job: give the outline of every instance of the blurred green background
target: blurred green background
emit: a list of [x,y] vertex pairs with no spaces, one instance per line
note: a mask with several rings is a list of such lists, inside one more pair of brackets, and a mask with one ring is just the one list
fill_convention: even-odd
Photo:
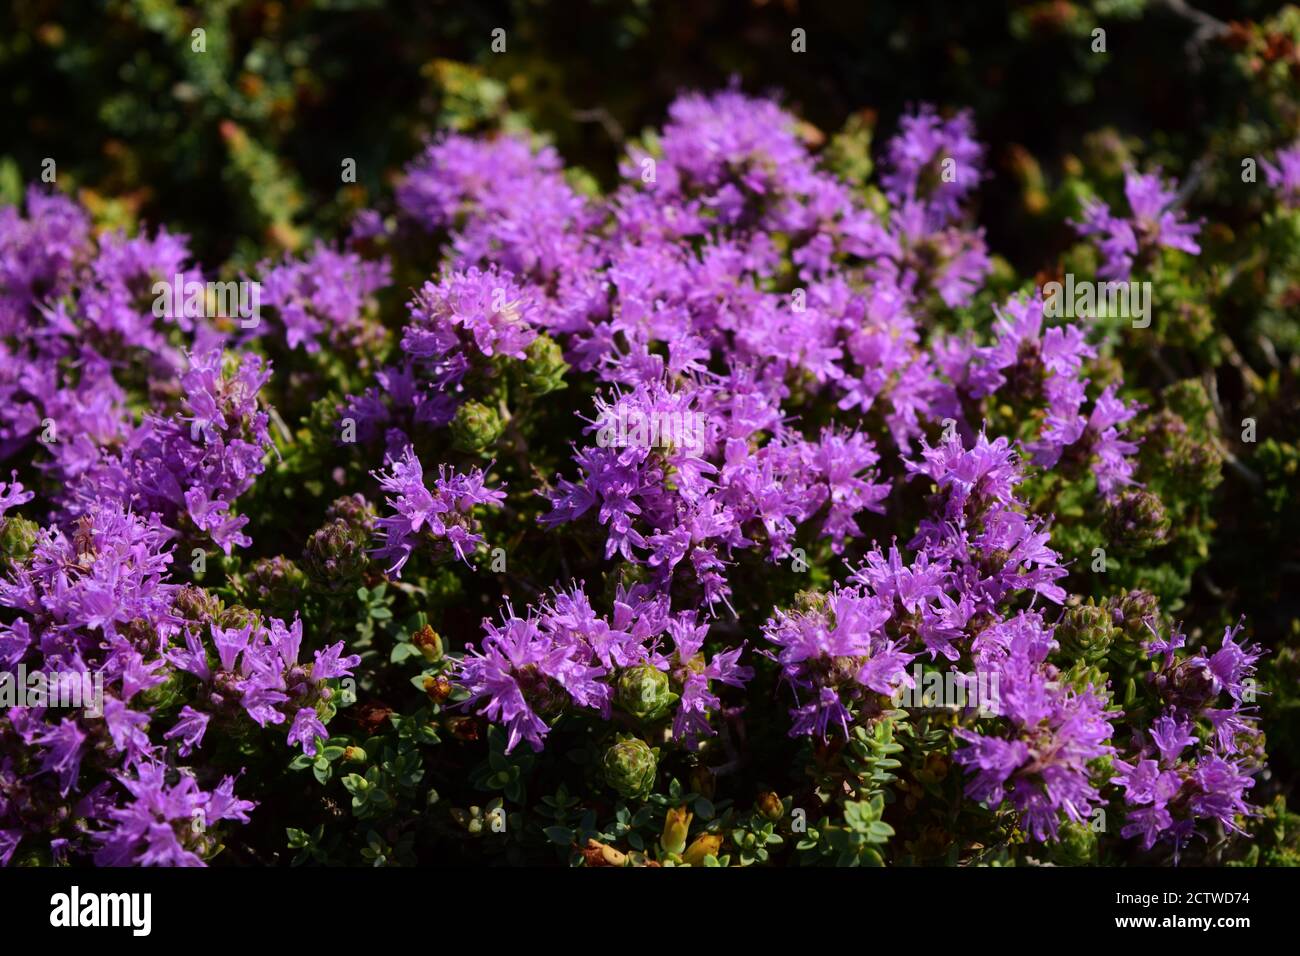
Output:
[[[446,2],[442,0],[213,0],[209,2],[12,0],[0,14],[0,196],[12,200],[20,181],[35,179],[46,156],[56,159],[59,177],[104,204],[102,219],[166,221],[191,233],[199,259],[212,263],[267,247],[295,248],[313,233],[330,233],[349,212],[382,196],[385,184],[431,130],[525,124],[550,136],[567,160],[610,182],[624,137],[661,121],[667,104],[682,87],[715,88],[736,77],[749,92],[781,91],[791,109],[823,131],[840,129],[850,117],[890,132],[902,108],[919,100],[974,108],[996,172],[1020,174],[1027,155],[1046,165],[1081,148],[1089,132],[1106,127],[1146,138],[1181,168],[1193,160],[1213,129],[1239,110],[1250,84],[1243,72],[1224,68],[1230,45],[1196,35],[1197,21],[1145,0],[1016,3],[925,0],[831,3],[698,0],[689,4],[609,0]],[[1028,269],[1042,259],[1044,234],[1024,217],[1023,176],[995,175],[981,197],[992,246]],[[1275,4],[1206,2],[1201,8],[1222,22],[1263,17]],[[357,160],[357,184],[346,189],[339,176],[343,158]],[[1091,32],[1106,29],[1107,53],[1092,52]],[[806,53],[791,52],[794,29],[806,30]],[[492,52],[492,30],[505,29],[506,52]],[[195,53],[193,31],[202,29],[205,51]]]

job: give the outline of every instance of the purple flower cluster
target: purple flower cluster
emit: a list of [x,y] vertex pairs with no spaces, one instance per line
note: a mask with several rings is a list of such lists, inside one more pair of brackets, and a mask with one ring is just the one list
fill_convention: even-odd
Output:
[[[875,480],[876,451],[865,435],[826,430],[814,442],[781,425],[777,412],[753,382],[736,375],[727,391],[717,382],[682,383],[675,389],[658,381],[597,399],[597,417],[587,430],[596,432],[597,443],[574,454],[582,477],[577,482],[561,478],[551,496],[553,511],[542,519],[548,526],[576,520],[591,511],[607,530],[606,555],[647,565],[662,588],[679,575],[695,583],[705,604],[725,603],[730,591],[724,569],[733,551],[763,545],[773,561],[789,557],[799,525],[818,518],[822,535],[839,548],[846,537],[860,535],[853,516],[864,510],[880,511],[889,486]],[[622,444],[602,440],[620,422],[661,422],[660,435],[676,431],[671,442],[630,441]],[[758,433],[770,429],[775,439],[756,448]]]
[[122,450],[99,461],[68,489],[68,511],[75,515],[99,500],[115,500],[137,511],[158,515],[175,528],[182,517],[229,554],[234,546],[247,547],[252,541],[241,531],[249,518],[229,513],[236,499],[251,487],[271,446],[267,413],[259,406],[258,393],[271,374],[260,358],[249,353],[237,359],[232,354],[217,350],[189,357],[189,367],[180,377],[184,408],[168,418],[149,413],[132,432]]
[[[1105,492],[1128,481],[1126,458],[1136,450],[1119,428],[1134,410],[1105,394],[1087,419],[1079,412],[1087,397],[1081,363],[1096,356],[1078,327],[1042,330],[1042,303],[1012,300],[1000,343],[985,349],[966,339],[923,340],[916,316],[932,294],[950,305],[967,305],[990,271],[981,233],[963,225],[963,210],[983,175],[983,153],[967,113],[944,119],[926,106],[906,118],[887,148],[884,181],[892,210],[882,218],[850,186],[818,166],[792,118],[772,101],[728,91],[711,96],[688,94],[677,100],[653,149],[633,147],[622,169],[628,180],[598,206],[570,195],[553,154],[508,137],[482,142],[447,136],[409,167],[397,200],[409,219],[460,237],[486,230],[493,242],[460,241],[451,272],[416,295],[402,343],[407,359],[344,409],[366,441],[382,434],[392,455],[401,453],[412,427],[447,425],[461,401],[466,373],[492,355],[514,355],[540,330],[561,339],[568,362],[614,385],[656,393],[640,400],[648,413],[665,392],[703,416],[724,415],[732,421],[711,429],[720,450],[758,432],[779,433],[792,398],[829,392],[842,410],[883,416],[893,442],[904,452],[931,425],[952,417],[969,436],[982,424],[968,408],[1036,377],[1048,412],[1038,462],[1049,466],[1060,448],[1083,443]],[[564,241],[542,267],[522,257],[506,237],[533,222],[547,222]],[[495,189],[503,181],[531,183],[535,188]],[[1025,365],[1015,377],[1000,374],[1007,364]],[[856,267],[867,284],[847,281]]]
[[965,792],[994,809],[1005,801],[1021,813],[1021,826],[1037,841],[1056,839],[1060,819],[1089,824],[1096,809],[1103,803],[1090,763],[1113,753],[1111,718],[1119,716],[1121,711],[1108,709],[1108,694],[1088,684],[1079,691],[1062,682],[1056,668],[1045,662],[1054,641],[1040,614],[1022,613],[1011,619],[985,628],[975,639],[977,667],[996,677],[997,697],[1005,732],[993,735],[958,727],[955,734],[967,744],[954,753],[954,759],[974,774]]
[[[586,381],[570,393],[586,426],[569,459],[541,486],[541,525],[603,540],[603,561],[625,564],[614,595],[559,588],[520,615],[509,602],[451,669],[466,706],[538,751],[568,713],[664,721],[662,736],[693,750],[719,731],[725,686],[742,689],[754,675],[728,617],[753,572],[849,560],[844,579],[761,614],[765,654],[790,701],[790,735],[826,738],[885,711],[917,667],[974,668],[998,688],[994,712],[958,713],[953,752],[972,800],[1013,811],[1031,839],[1054,840],[1067,822],[1086,823],[1117,786],[1129,810],[1122,834],[1183,849],[1204,822],[1235,828],[1261,756],[1248,685],[1259,651],[1226,634],[1221,650],[1188,657],[1180,635],[1152,643],[1147,691],[1159,701],[1152,720],[1121,733],[1109,686],[1059,669],[1052,612],[1069,600],[1050,522],[1023,500],[1031,468],[1063,472],[1110,501],[1137,483],[1131,423],[1141,409],[1098,375],[1103,349],[1080,325],[1050,322],[1040,295],[1017,294],[996,308],[990,337],[927,328],[934,311],[971,306],[993,267],[972,215],[986,159],[970,114],[912,110],[884,149],[879,189],[850,185],[820,164],[797,121],[775,102],[732,90],[678,98],[662,131],[629,148],[618,187],[596,200],[570,186],[557,153],[518,137],[439,137],[406,169],[391,230],[375,212],[360,217],[351,244],[258,266],[277,341],[225,321],[155,309],[153,284],[201,277],[182,237],[165,232],[93,236],[85,213],[68,200],[33,189],[23,210],[0,209],[0,461],[29,449],[54,514],[0,584],[0,665],[92,675],[104,685],[100,713],[17,706],[0,718],[0,864],[31,833],[52,834],[54,856],[112,863],[200,864],[216,846],[208,826],[247,820],[253,804],[234,795],[237,777],[184,766],[220,738],[256,736],[318,755],[343,680],[361,663],[341,642],[313,651],[302,623],[231,608],[172,576],[174,550],[211,541],[228,555],[251,544],[248,516],[237,511],[273,453],[262,350],[317,365],[337,351],[374,357],[334,393],[339,418],[354,425],[388,507],[368,525],[378,562],[418,594],[423,559],[466,563],[488,542],[482,521],[515,519],[529,507],[474,469],[431,458],[445,444],[486,457],[509,426],[510,466],[529,455],[520,410],[571,368]],[[1162,178],[1127,174],[1128,218],[1091,203],[1078,230],[1099,240],[1105,278],[1126,279],[1162,246],[1197,254],[1196,232]],[[371,238],[419,244],[432,234],[447,255],[409,300],[391,349],[375,301],[394,269],[359,252]],[[14,474],[0,489],[0,518],[35,499]],[[1030,419],[1017,441],[995,432],[1007,406]],[[897,514],[915,534],[880,545],[872,537]],[[1265,169],[1275,188],[1293,192],[1291,156]],[[638,713],[620,695],[628,685],[656,700]]]
[[394,514],[379,518],[373,523],[381,543],[374,553],[379,560],[389,564],[388,572],[399,577],[402,569],[419,545],[424,544],[436,553],[454,552],[455,557],[469,564],[469,555],[484,541],[472,512],[476,506],[498,507],[505,496],[505,491],[486,487],[484,471],[476,468],[464,474],[441,465],[432,490],[425,483],[422,464],[409,446],[400,457],[389,461],[390,471],[374,473]]
[[297,619],[289,626],[273,617],[264,625],[255,619],[239,627],[222,627],[214,622],[209,624],[210,642],[216,658],[213,663],[207,646],[191,627],[184,628],[184,647],[173,648],[167,656],[170,663],[199,679],[204,689],[196,698],[200,708],[185,705],[175,726],[163,735],[166,740],[178,739],[181,757],[200,745],[211,719],[227,720],[241,711],[261,727],[287,722],[292,712],[287,742],[299,744],[307,755],[315,755],[318,741],[327,736],[320,714],[334,694],[325,682],[347,676],[361,660],[357,655],[342,656],[343,641],[315,653],[312,663],[301,663],[302,625]]
[[69,199],[31,187],[27,193],[26,217],[15,207],[0,208],[0,460],[37,446],[36,462],[56,481],[72,482],[96,464],[107,450],[127,444],[134,425],[131,406],[174,392],[176,375],[184,368],[184,350],[215,348],[220,339],[209,321],[164,307],[155,284],[200,281],[203,276],[191,266],[186,239],[163,230],[130,238],[116,231],[92,238],[86,213]]
[[790,734],[826,737],[830,728],[838,728],[847,736],[851,715],[848,704],[874,694],[888,697],[901,688],[915,685],[905,669],[915,655],[904,651],[905,641],[889,637],[886,626],[893,618],[895,594],[875,593],[860,587],[839,587],[815,601],[813,607],[793,613],[779,612],[764,628],[765,637],[779,648],[776,658],[799,703],[791,711],[792,723]]
[[[193,814],[170,815],[168,806],[208,807],[208,820],[239,819],[250,804],[233,799],[230,779],[206,795],[183,775],[178,784],[166,766],[200,747],[210,720],[229,721],[238,708],[259,725],[283,723],[293,714],[288,739],[311,753],[325,733],[319,714],[332,694],[325,681],[346,676],[360,659],[341,656],[342,643],[316,654],[312,664],[300,664],[301,624],[286,627],[280,620],[222,629],[210,620],[190,620],[186,589],[168,582],[174,534],[155,515],[145,518],[114,502],[97,502],[77,519],[72,533],[54,527],[41,531],[32,555],[0,583],[0,605],[11,612],[0,626],[0,670],[13,673],[20,663],[30,672],[74,676],[103,696],[61,716],[53,701],[10,708],[0,732],[0,863],[26,832],[56,832],[55,849],[62,852],[102,842],[101,862],[193,863],[192,847],[205,841],[203,832],[186,830]],[[154,690],[179,680],[184,671],[204,684],[166,730],[155,720]],[[215,654],[209,654],[193,630],[210,626]],[[135,801],[122,806],[115,783],[130,793]],[[9,504],[22,498],[11,487],[3,499]],[[178,821],[172,837],[159,830]]]
[[367,306],[372,295],[389,284],[390,268],[386,260],[370,261],[351,251],[338,251],[319,242],[306,257],[289,259],[274,265],[264,262],[260,268],[261,305],[275,310],[286,342],[290,350],[301,346],[310,353],[320,350],[322,336],[334,349],[354,349],[382,331],[375,322],[367,317]]
[[169,783],[164,766],[154,764],[139,767],[134,775],[121,777],[121,783],[131,796],[130,802],[107,810],[106,817],[114,824],[102,839],[102,845],[95,857],[96,864],[103,866],[203,866],[204,862],[200,853],[212,849],[213,839],[205,834],[207,828],[225,820],[247,823],[254,804],[233,796],[234,778],[226,777],[212,791],[204,791],[192,776],[183,775],[173,784]]
[[713,681],[740,687],[753,675],[751,670],[738,664],[741,646],[706,657],[702,651],[710,628],[689,611],[671,614],[667,597],[642,584],[618,590],[610,616],[599,616],[580,585],[556,592],[553,598],[519,617],[507,603],[499,624],[486,618],[480,648],[471,648],[458,665],[458,679],[470,695],[465,702],[508,730],[507,753],[523,740],[539,751],[552,723],[570,708],[593,710],[608,719],[614,694],[613,683],[620,668],[647,664],[668,674],[679,692],[672,727],[673,737],[693,747],[700,738],[716,733],[709,719],[721,706],[711,687]]
[[[102,864],[197,865],[219,847],[219,822],[247,822],[252,803],[234,796],[235,779],[184,765],[204,747],[213,721],[231,732],[240,714],[246,729],[285,724],[281,739],[315,753],[333,707],[329,682],[347,676],[359,658],[343,656],[341,643],[299,663],[302,627],[275,619],[217,623],[220,601],[174,578],[174,551],[181,545],[214,543],[228,554],[251,543],[234,506],[263,470],[271,443],[261,391],[271,372],[258,355],[225,350],[234,324],[209,307],[174,309],[176,296],[188,297],[204,276],[191,262],[186,238],[166,231],[92,234],[86,211],[62,196],[31,188],[24,208],[0,208],[0,459],[25,455],[35,465],[41,499],[53,509],[22,558],[6,562],[0,585],[0,672],[41,676],[40,691],[0,714],[0,865],[22,844],[46,846],[53,862],[93,859]],[[345,264],[316,254],[317,282],[298,285],[306,312],[328,322],[344,322]],[[34,492],[16,481],[0,484],[0,515],[34,501]],[[370,273],[352,300],[369,293],[381,273]],[[320,273],[335,270],[334,294]],[[212,651],[201,644],[199,633],[211,635]]]
[[994,344],[984,347],[956,343],[945,355],[944,364],[963,395],[976,400],[1001,392],[1027,402],[1044,404],[1039,436],[1025,445],[1034,465],[1056,469],[1066,452],[1074,459],[1089,462],[1100,492],[1108,498],[1132,482],[1137,444],[1126,439],[1121,427],[1135,416],[1140,407],[1117,398],[1115,385],[1108,385],[1095,399],[1085,415],[1088,380],[1082,373],[1085,362],[1097,356],[1079,325],[1061,325],[1044,330],[1044,304],[1040,296],[1012,298],[999,313]]
[[[992,341],[921,329],[918,320],[931,306],[968,306],[992,269],[981,232],[967,218],[985,168],[969,112],[945,117],[926,105],[903,117],[882,161],[883,208],[818,164],[794,119],[774,102],[731,91],[678,98],[661,133],[627,152],[621,185],[602,201],[582,200],[566,184],[555,152],[512,138],[443,137],[410,166],[397,198],[405,222],[450,237],[449,269],[414,296],[401,342],[404,360],[347,407],[367,440],[382,437],[395,465],[382,479],[394,497],[381,554],[397,571],[410,555],[427,513],[457,513],[425,489],[409,445],[411,429],[444,427],[473,392],[472,371],[518,360],[539,332],[558,340],[569,364],[600,382],[571,474],[548,487],[547,527],[590,521],[604,534],[605,555],[643,568],[642,581],[606,621],[575,590],[520,617],[507,610],[460,669],[473,705],[535,748],[566,707],[607,712],[615,671],[646,660],[665,670],[704,639],[695,607],[717,616],[732,601],[732,569],[750,550],[772,562],[787,562],[821,539],[837,554],[863,535],[861,519],[889,509],[898,469],[930,485],[929,510],[905,550],[871,548],[844,584],[768,621],[764,631],[795,700],[792,733],[825,736],[913,681],[905,669],[915,657],[970,662],[1000,678],[1007,692],[995,725],[964,730],[958,761],[970,768],[973,798],[1014,807],[1035,839],[1054,839],[1060,820],[1084,821],[1101,800],[1091,762],[1114,753],[1108,692],[1101,687],[1065,688],[1047,658],[1054,639],[1036,604],[1065,602],[1064,569],[1046,526],[1014,494],[1026,464],[1091,476],[1107,500],[1134,483],[1136,445],[1125,430],[1141,408],[1089,379],[1099,353],[1081,325],[1048,322],[1041,296],[1015,295],[998,311]],[[1161,245],[1195,253],[1196,225],[1185,222],[1160,177],[1128,175],[1129,220],[1090,205],[1081,231],[1101,236],[1108,277],[1126,278],[1139,257]],[[702,735],[717,704],[684,669],[675,729],[684,740]],[[984,433],[984,409],[1000,401],[1026,408],[1040,424],[1022,446]],[[799,414],[820,397],[861,425],[806,427]],[[676,658],[656,648],[663,633],[677,644]]]
[[974,772],[966,793],[995,807],[1007,800],[1021,815],[1026,830],[1039,841],[1055,837],[1060,816],[1083,822],[1099,800],[1087,763],[1112,752],[1105,693],[1088,686],[1080,693],[1061,688],[1056,669],[1046,662],[1053,639],[1039,612],[1007,611],[1021,592],[1059,604],[1066,594],[1056,582],[1066,573],[1040,524],[1028,516],[1013,490],[1022,477],[1017,456],[1004,437],[991,442],[982,433],[968,450],[956,435],[934,447],[923,444],[919,461],[906,463],[914,476],[931,483],[930,512],[907,547],[915,556],[907,563],[895,544],[887,554],[874,548],[851,576],[852,587],[840,587],[796,614],[780,613],[765,626],[766,637],[779,648],[775,655],[797,699],[790,733],[826,735],[831,727],[847,732],[853,713],[879,711],[900,688],[915,686],[906,666],[917,656],[972,661],[984,684],[998,689],[993,702],[1002,735],[961,728],[955,732],[966,744],[953,758]]
[[1216,823],[1229,832],[1243,832],[1236,819],[1254,814],[1244,797],[1262,763],[1262,735],[1257,725],[1257,708],[1252,706],[1255,665],[1264,652],[1257,646],[1236,643],[1241,626],[1226,628],[1220,649],[1212,654],[1203,648],[1198,655],[1185,654],[1185,637],[1175,629],[1166,640],[1156,637],[1147,647],[1158,668],[1147,677],[1160,702],[1162,711],[1146,730],[1138,730],[1123,760],[1115,759],[1116,779],[1123,792],[1128,811],[1122,836],[1141,838],[1144,849],[1151,849],[1159,840],[1172,844],[1176,856],[1194,837],[1206,835],[1196,826],[1203,821]]
[[1188,222],[1180,209],[1175,190],[1165,183],[1159,170],[1143,175],[1131,169],[1126,172],[1124,190],[1130,213],[1128,218],[1115,215],[1105,202],[1094,199],[1083,208],[1083,221],[1074,224],[1080,235],[1097,237],[1103,261],[1098,270],[1099,278],[1127,282],[1137,261],[1161,248],[1174,249],[1197,255],[1201,250],[1195,239],[1200,230],[1199,223]]
[[492,267],[482,271],[472,265],[464,271],[447,271],[438,282],[426,282],[410,303],[410,319],[401,337],[402,364],[383,368],[377,377],[382,388],[369,387],[362,396],[351,396],[343,413],[357,424],[358,436],[365,441],[383,432],[390,456],[397,456],[409,442],[407,431],[416,426],[442,427],[449,423],[464,400],[462,381],[472,370],[487,365],[495,355],[523,360],[525,348],[536,338],[539,319],[536,289],[517,284],[512,274]]

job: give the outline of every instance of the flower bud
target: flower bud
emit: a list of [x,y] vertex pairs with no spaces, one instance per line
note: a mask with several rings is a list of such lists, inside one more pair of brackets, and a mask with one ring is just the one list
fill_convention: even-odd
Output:
[[308,579],[292,560],[281,556],[256,560],[243,578],[243,591],[257,605],[270,611],[276,616],[284,617],[301,608]]
[[1177,666],[1167,675],[1162,675],[1157,678],[1157,686],[1162,698],[1168,703],[1188,711],[1198,711],[1208,705],[1217,695],[1214,675],[1202,662],[1184,661]]
[[683,806],[667,810],[664,828],[661,838],[661,844],[665,852],[672,854],[680,854],[686,849],[686,840],[694,815]]
[[631,865],[631,861],[627,855],[613,847],[593,839],[588,839],[586,847],[580,850],[587,866],[600,867],[626,867]]
[[39,526],[34,522],[16,515],[6,518],[0,518],[0,569],[21,564],[31,553],[36,543]]
[[1146,490],[1132,489],[1121,494],[1117,500],[1111,503],[1106,518],[1106,531],[1111,541],[1126,549],[1138,551],[1150,550],[1164,543],[1167,538],[1170,522],[1163,505],[1158,497]]
[[523,367],[523,384],[526,391],[536,397],[564,387],[563,376],[570,366],[564,361],[561,347],[546,335],[540,335],[526,348],[526,360]]
[[441,638],[433,628],[427,624],[411,635],[411,643],[419,649],[428,662],[433,663],[441,659],[443,655],[443,644]]
[[1078,660],[1091,663],[1104,659],[1115,636],[1111,612],[1108,607],[1090,604],[1068,607],[1056,625],[1055,636],[1060,646],[1061,654],[1068,660]]
[[359,580],[368,566],[367,541],[365,533],[342,518],[337,518],[311,534],[304,548],[303,561],[306,572],[312,583],[332,593],[338,593]]
[[1054,857],[1059,864],[1065,866],[1096,866],[1098,862],[1098,842],[1097,835],[1089,824],[1067,821],[1061,825],[1058,843],[1052,848]]
[[485,455],[493,448],[504,430],[504,422],[499,412],[477,401],[468,401],[458,409],[450,427],[454,448],[467,453]]
[[1158,600],[1152,593],[1142,590],[1131,590],[1116,598],[1111,598],[1108,603],[1116,630],[1113,636],[1112,655],[1121,660],[1136,660],[1144,656],[1143,646],[1152,636],[1151,627],[1160,628],[1160,612]]
[[200,628],[205,628],[223,612],[221,600],[200,586],[190,584],[186,584],[177,589],[173,604],[173,610],[188,622]]
[[697,837],[683,853],[683,862],[693,866],[699,866],[703,865],[705,857],[711,855],[715,857],[723,842],[722,836],[715,834],[705,833]]
[[661,716],[668,708],[676,696],[671,692],[669,675],[650,664],[638,664],[623,670],[618,679],[616,698],[618,705],[629,714],[639,719],[651,719]]
[[1198,497],[1209,493],[1222,482],[1223,453],[1218,440],[1211,435],[1199,437],[1184,419],[1174,412],[1166,409],[1152,416],[1144,425],[1141,435],[1142,441],[1140,453],[1144,470],[1161,476],[1162,487],[1172,487],[1179,496]]
[[602,763],[605,782],[616,791],[629,798],[645,797],[653,788],[657,766],[657,753],[639,738],[625,738],[618,741],[606,750]]
[[1107,676],[1100,668],[1083,660],[1078,660],[1059,676],[1060,681],[1073,688],[1079,693],[1083,693],[1088,686],[1092,687],[1094,691],[1101,692],[1106,687]]
[[757,802],[757,808],[762,815],[772,821],[780,820],[784,815],[784,809],[783,802],[777,793],[770,791],[765,791],[759,795]]
[[364,532],[368,537],[373,528],[377,515],[373,505],[360,493],[341,497],[332,502],[326,512],[327,520],[343,519],[352,527]]
[[345,748],[343,758],[345,761],[353,763],[364,763],[367,759],[367,755],[364,749],[358,746],[352,745]]
[[445,676],[429,677],[424,678],[423,687],[430,699],[436,703],[441,703],[447,700],[453,689],[450,681]]
[[261,616],[257,611],[241,605],[233,605],[222,609],[217,618],[217,625],[224,629],[241,629],[246,626],[260,627]]

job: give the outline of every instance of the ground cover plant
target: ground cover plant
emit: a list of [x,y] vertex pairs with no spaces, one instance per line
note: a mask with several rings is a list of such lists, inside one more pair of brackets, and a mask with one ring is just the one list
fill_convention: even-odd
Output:
[[[0,231],[0,673],[0,863],[11,865],[409,865],[425,863],[627,866],[1292,864],[1300,853],[1294,791],[1300,670],[1297,256],[1300,245],[1299,11],[1263,19],[1174,18],[1198,56],[1249,95],[1250,113],[1213,112],[1188,140],[1098,128],[1050,159],[983,134],[980,111],[954,97],[853,114],[824,131],[777,91],[740,76],[674,90],[652,125],[619,139],[611,168],[592,171],[567,159],[543,121],[484,68],[442,62],[433,123],[406,122],[409,150],[386,178],[344,150],[338,195],[313,208],[284,156],[249,135],[293,138],[253,104],[261,86],[218,82],[172,160],[219,128],[241,205],[226,221],[168,222],[165,205],[74,159],[7,163]],[[227,37],[285,28],[256,4],[204,39],[219,18],[163,5],[147,25],[195,72],[233,62]],[[1145,10],[1104,4],[1015,8],[1006,19],[1017,44],[1047,30],[1089,59]],[[28,43],[67,45],[36,12]],[[483,30],[484,63],[515,40]],[[801,56],[797,22],[783,48]]]

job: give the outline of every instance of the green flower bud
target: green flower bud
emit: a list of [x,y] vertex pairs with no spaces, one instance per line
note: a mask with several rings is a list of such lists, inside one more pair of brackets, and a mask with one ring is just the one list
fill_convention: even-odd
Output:
[[301,569],[291,560],[282,556],[256,560],[243,578],[243,592],[257,605],[268,610],[279,618],[301,608],[308,581]]
[[21,564],[29,557],[36,543],[39,526],[34,522],[20,516],[15,515],[7,518],[0,518],[0,569]]
[[1174,488],[1179,496],[1199,497],[1208,494],[1222,482],[1223,451],[1219,443],[1212,435],[1201,437],[1194,433],[1188,422],[1172,411],[1164,410],[1151,417],[1142,430],[1141,458],[1144,471],[1159,478],[1162,487]]
[[1061,825],[1059,832],[1059,842],[1050,849],[1055,863],[1064,866],[1096,866],[1098,862],[1098,841],[1096,833],[1090,824],[1068,821]]
[[643,797],[651,791],[654,785],[657,766],[657,752],[642,740],[632,737],[621,739],[606,750],[602,763],[605,782],[616,791],[629,798]]
[[343,518],[336,518],[310,535],[304,549],[303,560],[307,575],[314,584],[333,593],[338,593],[359,580],[369,564],[366,533]]
[[1065,659],[1092,663],[1105,658],[1116,635],[1110,609],[1105,606],[1098,606],[1090,602],[1086,605],[1074,606],[1066,609],[1055,629],[1055,636],[1060,646],[1060,651]]
[[1213,402],[1203,383],[1197,378],[1181,380],[1167,387],[1162,394],[1165,405],[1182,420],[1199,428],[1217,431],[1218,427],[1213,408]]
[[1160,626],[1160,612],[1158,599],[1152,593],[1142,590],[1131,590],[1108,601],[1112,621],[1116,629],[1112,645],[1112,656],[1121,660],[1138,660],[1143,654],[1142,645],[1153,636],[1147,622],[1158,630]]
[[623,671],[618,678],[616,700],[621,708],[637,719],[652,719],[661,716],[676,698],[671,689],[668,674],[649,664],[638,664]]
[[482,455],[489,454],[504,430],[504,422],[499,412],[477,401],[469,401],[459,408],[450,426],[454,447],[463,452]]
[[523,366],[523,384],[526,391],[536,397],[565,387],[563,376],[570,366],[564,361],[562,351],[558,344],[545,335],[539,335],[526,349],[526,360]]
[[1106,517],[1106,531],[1110,540],[1125,550],[1144,551],[1158,547],[1167,540],[1170,522],[1163,505],[1157,496],[1145,490],[1135,489],[1126,491],[1109,507]]
[[1077,660],[1070,668],[1062,672],[1060,676],[1062,682],[1071,687],[1078,693],[1082,693],[1090,685],[1098,694],[1104,694],[1107,682],[1107,675],[1098,667],[1083,660]]
[[148,688],[141,692],[139,701],[152,712],[170,711],[173,707],[179,707],[189,689],[179,671],[173,671],[169,677],[161,683]]
[[334,392],[313,402],[309,410],[305,424],[296,431],[297,446],[307,458],[317,460],[328,457],[333,449],[335,440],[340,433],[340,423],[342,404],[341,396]]
[[224,629],[240,629],[249,625],[256,626],[260,625],[261,615],[256,611],[240,605],[233,605],[222,610],[218,616],[217,621],[218,626]]

